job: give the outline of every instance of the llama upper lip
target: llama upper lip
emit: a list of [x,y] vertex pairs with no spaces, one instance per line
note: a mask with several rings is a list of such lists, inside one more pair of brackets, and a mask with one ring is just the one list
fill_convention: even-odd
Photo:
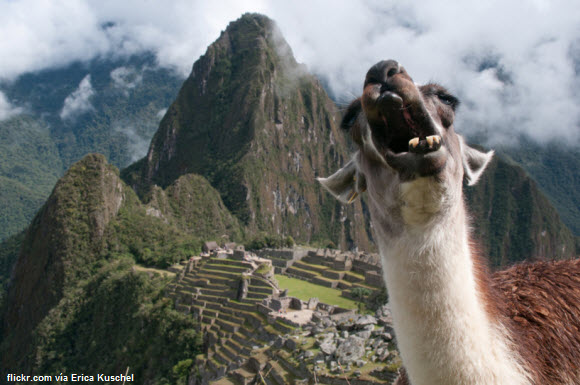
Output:
[[403,104],[403,97],[398,94],[392,91],[383,91],[379,97],[378,96],[377,102],[384,105],[385,103],[394,104],[399,104],[401,107]]
[[443,170],[447,157],[447,153],[442,139],[434,126],[422,99],[416,96],[410,91],[404,89],[400,90],[384,90],[376,101],[384,127],[375,130],[375,137],[383,144],[384,158],[391,167],[398,171],[403,179],[410,179],[417,175],[426,176],[439,174]]
[[[411,95],[407,95],[408,91],[403,90],[400,92],[391,89],[383,91],[376,101],[379,116],[382,121],[382,126],[377,126],[374,131],[375,137],[385,150],[389,150],[396,154],[408,152],[421,153],[425,153],[437,150],[440,146],[441,142],[440,137],[434,146],[429,144],[426,138],[436,135],[436,132],[432,126],[430,119],[427,119],[428,114],[423,104],[421,99]],[[409,141],[414,138],[418,138],[418,145],[413,148],[409,148]]]

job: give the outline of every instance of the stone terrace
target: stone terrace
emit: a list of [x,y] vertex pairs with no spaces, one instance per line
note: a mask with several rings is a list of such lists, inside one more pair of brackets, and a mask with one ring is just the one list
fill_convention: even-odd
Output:
[[[176,283],[170,285],[167,295],[175,301],[177,310],[192,314],[199,322],[199,327],[204,336],[204,344],[206,348],[206,356],[197,358],[196,363],[206,381],[222,377],[245,364],[249,359],[253,350],[266,346],[280,335],[292,332],[294,328],[280,320],[269,323],[266,316],[257,311],[257,307],[263,300],[269,298],[278,291],[275,285],[267,279],[253,274],[258,266],[256,263],[228,258],[223,258],[223,253],[203,258],[195,257],[184,265],[171,267],[179,277]],[[240,290],[243,286],[247,290]]]
[[303,248],[285,249],[279,249],[265,248],[260,250],[256,251],[256,254],[261,257],[270,259],[275,269],[275,274],[282,274],[297,261],[301,260],[308,252],[308,249]]
[[352,293],[352,289],[357,288],[365,288],[372,291],[380,289],[384,287],[379,256],[374,254],[343,252],[337,250],[321,249],[309,251],[301,260],[294,262],[292,266],[288,267],[285,274],[291,277],[300,279],[323,286],[342,290],[342,296],[349,298],[355,297]]
[[[352,298],[351,290],[357,287],[378,290],[382,285],[382,277],[378,257],[371,254],[339,252],[335,250],[284,249],[280,250],[269,249],[261,250],[256,254],[267,259],[251,258],[243,249],[228,253],[222,250],[194,257],[168,269],[176,274],[176,282],[168,286],[167,295],[175,300],[176,309],[193,315],[199,322],[199,331],[203,333],[206,352],[196,358],[195,364],[202,381],[193,380],[195,384],[244,384],[265,383],[271,385],[312,383],[313,368],[307,368],[296,361],[296,351],[304,351],[307,346],[300,346],[293,342],[297,332],[296,324],[281,317],[271,316],[267,305],[276,300],[282,300],[278,286],[268,278],[272,276],[272,270],[320,285],[342,290],[342,296]],[[342,383],[338,375],[325,376],[320,373],[317,384],[337,384]],[[364,385],[371,383],[351,376],[350,383]],[[270,266],[270,272],[263,274],[263,265]],[[327,315],[328,322],[336,322],[332,315]],[[314,317],[312,322],[322,322],[319,317]],[[391,377],[383,383],[390,383]]]

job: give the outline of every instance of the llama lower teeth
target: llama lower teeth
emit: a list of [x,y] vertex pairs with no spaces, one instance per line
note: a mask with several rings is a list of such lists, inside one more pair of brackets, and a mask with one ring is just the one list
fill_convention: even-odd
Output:
[[415,149],[419,145],[419,141],[420,141],[419,137],[415,137],[409,141],[409,150]]

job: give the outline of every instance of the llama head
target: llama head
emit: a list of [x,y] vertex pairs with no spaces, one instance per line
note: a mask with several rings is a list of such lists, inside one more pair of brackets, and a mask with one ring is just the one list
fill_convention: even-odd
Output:
[[[362,191],[367,191],[374,220],[387,216],[392,217],[389,221],[392,226],[414,222],[427,221],[451,203],[461,201],[462,178],[466,177],[470,185],[475,184],[492,157],[494,152],[483,153],[468,146],[460,135],[456,134],[453,125],[458,99],[438,84],[417,85],[402,66],[394,60],[382,61],[371,67],[365,78],[363,95],[350,104],[342,121],[342,127],[350,132],[359,149],[348,164],[328,178],[318,178],[323,186],[343,203],[351,203]],[[409,210],[420,206],[422,211],[418,217],[410,214]]]

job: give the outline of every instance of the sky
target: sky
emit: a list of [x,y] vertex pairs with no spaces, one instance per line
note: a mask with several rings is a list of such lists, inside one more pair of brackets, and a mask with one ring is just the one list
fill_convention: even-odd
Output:
[[[322,80],[336,98],[343,103],[360,95],[365,74],[369,67],[383,59],[397,59],[418,83],[439,82],[456,94],[462,101],[456,124],[458,132],[483,135],[489,143],[514,144],[522,134],[542,143],[555,140],[571,146],[580,146],[580,9],[574,0],[510,0],[416,1],[364,0],[252,1],[228,0],[211,2],[203,0],[0,0],[0,81],[11,81],[26,72],[64,66],[73,61],[150,51],[155,52],[159,66],[172,68],[184,76],[188,76],[193,63],[231,22],[246,12],[260,12],[275,20],[298,60]],[[91,85],[88,77],[68,102],[71,107],[90,106]],[[19,113],[22,107],[13,104],[0,91],[0,119]]]

